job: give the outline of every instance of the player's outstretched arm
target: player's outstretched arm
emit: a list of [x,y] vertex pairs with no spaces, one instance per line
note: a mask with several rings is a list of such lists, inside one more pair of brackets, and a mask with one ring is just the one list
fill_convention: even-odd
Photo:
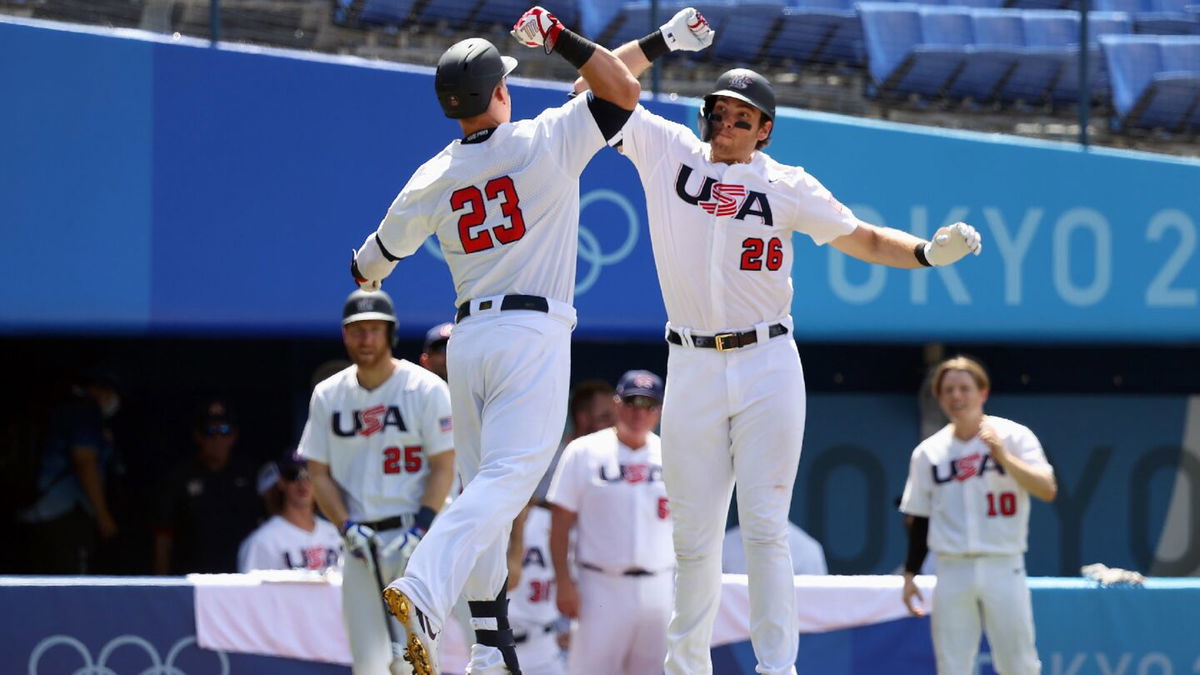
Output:
[[[680,10],[667,22],[658,29],[638,40],[631,41],[616,48],[613,52],[627,67],[634,77],[638,77],[649,68],[653,61],[672,51],[700,51],[710,46],[715,36],[715,32],[701,13],[690,7]],[[579,78],[575,83],[575,92],[580,93],[588,89],[589,85],[587,79]]]
[[606,49],[566,28],[555,16],[543,8],[535,6],[526,12],[515,24],[511,32],[515,39],[529,47],[544,47],[547,54],[555,51],[578,69],[597,97],[607,101],[625,110],[632,110],[636,107],[640,91],[640,84],[623,62]]
[[981,237],[974,227],[961,222],[939,229],[931,240],[927,241],[905,232],[891,228],[876,226],[860,221],[858,226],[853,232],[834,239],[831,243],[834,247],[846,254],[863,261],[892,267],[910,269],[926,266],[940,266],[952,264],[970,253],[978,255],[982,248]]

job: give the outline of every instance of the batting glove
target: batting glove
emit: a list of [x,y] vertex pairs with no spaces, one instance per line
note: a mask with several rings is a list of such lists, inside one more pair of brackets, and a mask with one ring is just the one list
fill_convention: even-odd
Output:
[[369,280],[365,278],[359,270],[357,258],[357,252],[352,249],[352,256],[350,270],[352,276],[360,289],[368,291],[377,291],[381,289],[381,280]]
[[559,35],[564,28],[560,21],[550,12],[539,6],[535,6],[523,14],[514,25],[511,33],[513,37],[527,47],[534,47],[543,46],[547,55],[551,53]]
[[931,241],[926,243],[924,247],[925,259],[933,266],[940,266],[952,264],[970,253],[977,255],[981,252],[982,246],[981,237],[975,228],[965,223],[959,222],[950,226],[939,229]]
[[711,45],[716,33],[700,12],[693,8],[688,7],[680,10],[666,23],[659,27],[664,40],[671,51],[699,51]]
[[374,530],[367,526],[348,519],[341,527],[345,551],[365,562],[370,560],[370,550],[373,545],[378,545],[378,539]]

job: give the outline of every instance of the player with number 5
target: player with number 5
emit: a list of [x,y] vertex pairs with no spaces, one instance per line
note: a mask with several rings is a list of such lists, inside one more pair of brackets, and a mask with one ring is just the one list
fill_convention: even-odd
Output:
[[902,598],[912,615],[923,616],[926,610],[913,601],[923,599],[913,579],[929,549],[935,552],[937,581],[931,624],[938,674],[947,675],[974,672],[982,625],[986,630],[996,671],[1009,675],[1031,675],[1041,672],[1035,644],[1031,603],[1024,565],[1031,495],[1048,502],[1058,493],[1054,473],[1035,434],[1024,425],[982,412],[990,390],[988,374],[978,362],[960,355],[938,364],[931,380],[934,395],[951,422],[919,445],[913,452],[900,510],[914,518],[910,531]]
[[324,515],[341,529],[344,541],[343,612],[351,647],[354,674],[410,673],[400,654],[404,633],[390,619],[380,595],[383,583],[399,574],[445,501],[454,477],[455,462],[450,401],[447,386],[438,376],[413,363],[391,356],[397,318],[389,295],[359,291],[352,292],[344,304],[342,323],[343,340],[352,365],[318,383],[311,398],[309,415],[298,449],[306,461],[316,500]]

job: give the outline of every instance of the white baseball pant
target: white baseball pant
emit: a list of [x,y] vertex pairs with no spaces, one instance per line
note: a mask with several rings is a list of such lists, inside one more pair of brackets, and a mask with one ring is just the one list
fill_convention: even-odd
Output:
[[721,551],[728,508],[735,480],[738,488],[738,515],[743,532],[749,585],[751,639],[759,673],[780,674],[794,673],[798,644],[791,556],[788,541],[788,517],[803,437],[806,397],[801,363],[791,333],[767,341],[763,324],[758,344],[729,353],[671,344],[662,421],[663,475],[671,504],[677,564],[675,606],[668,633],[667,675],[711,675],[710,641],[721,590]]
[[937,582],[933,600],[931,629],[939,675],[960,675],[974,672],[982,629],[986,631],[996,671],[1004,675],[1034,675],[1041,672],[1041,664],[1036,650],[1030,592],[1028,588],[1023,555],[999,555],[961,556],[939,553],[937,559]]
[[566,675],[563,653],[558,644],[556,633],[539,631],[529,634],[526,640],[517,644],[516,649],[518,659],[523,675]]
[[[343,562],[342,609],[353,660],[352,672],[356,675],[376,675],[390,671],[394,675],[408,675],[412,671],[402,658],[393,658],[390,636],[387,629],[379,580],[386,584],[400,574],[406,561],[398,555],[380,555],[380,576],[378,580],[369,563],[347,553]],[[398,539],[406,536],[406,530],[402,528],[377,533],[380,543],[378,550],[383,551],[391,549],[391,544],[399,544]],[[393,633],[399,640],[403,640],[404,627],[389,615]]]
[[465,489],[439,517],[414,553],[405,574],[396,584],[440,629],[460,594],[468,600],[495,600],[507,576],[506,548],[512,521],[528,501],[560,441],[566,417],[570,359],[570,334],[574,324],[574,312],[569,307],[550,314],[524,310],[476,312],[456,326],[447,351],[457,464]]
[[568,675],[661,675],[666,652],[666,632],[672,609],[673,578],[669,570],[650,576],[631,577],[580,568],[577,582],[580,598],[580,615],[573,629],[568,659]]

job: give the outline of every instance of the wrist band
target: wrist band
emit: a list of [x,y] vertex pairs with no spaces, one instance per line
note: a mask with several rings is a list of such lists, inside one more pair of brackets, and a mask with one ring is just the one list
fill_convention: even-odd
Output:
[[427,506],[421,506],[414,519],[414,525],[424,531],[428,531],[437,512],[433,509]]
[[925,250],[926,243],[923,242],[916,245],[914,249],[914,255],[916,259],[922,266],[931,267],[932,265],[926,257]]
[[581,69],[591,57],[597,47],[595,43],[563,27],[559,33],[553,47],[554,51],[563,57],[577,69]]
[[647,60],[652,62],[670,52],[670,50],[663,35],[661,30],[656,30],[637,41]]

